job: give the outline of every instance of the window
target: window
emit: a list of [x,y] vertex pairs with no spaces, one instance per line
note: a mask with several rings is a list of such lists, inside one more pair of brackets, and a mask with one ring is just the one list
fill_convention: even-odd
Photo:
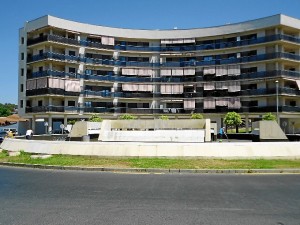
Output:
[[213,57],[211,56],[204,56],[204,61],[209,61],[213,60]]
[[42,72],[43,71],[43,67],[39,67],[39,72]]
[[24,60],[24,53],[21,53],[21,60]]
[[76,68],[70,67],[69,68],[69,73],[76,73]]
[[76,52],[74,51],[69,51],[69,55],[71,56],[75,56]]
[[38,101],[38,106],[43,106],[43,101],[41,100]]
[[23,84],[21,84],[20,87],[20,92],[23,92],[24,90]]
[[31,103],[30,100],[27,100],[26,102],[26,106],[29,107],[31,107]]
[[21,44],[24,44],[24,37],[21,37]]
[[91,105],[91,102],[85,102],[84,105],[85,103],[85,107],[91,107],[92,103]]
[[75,106],[75,101],[68,101],[68,106]]
[[128,108],[137,108],[137,103],[128,103]]
[[42,49],[40,50],[39,51],[39,55],[43,55],[43,49]]
[[295,107],[296,105],[296,101],[290,101],[290,106],[291,106]]
[[24,76],[24,70],[25,69],[21,68],[21,76]]
[[20,108],[23,108],[23,100],[20,100]]
[[252,67],[248,68],[241,68],[241,72],[242,74],[247,73],[252,73],[257,72],[257,67]]

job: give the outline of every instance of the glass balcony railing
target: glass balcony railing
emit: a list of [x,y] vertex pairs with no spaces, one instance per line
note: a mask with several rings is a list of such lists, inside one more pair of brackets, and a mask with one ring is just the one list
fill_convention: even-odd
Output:
[[78,79],[81,78],[81,75],[76,73],[69,73],[61,71],[47,70],[43,70],[45,71],[40,71],[34,72],[27,76],[28,78],[32,78],[47,77],[47,76],[52,77],[69,78],[74,78]]
[[[241,90],[239,93],[240,96],[245,96],[262,95],[275,95],[276,93],[276,88],[272,88],[266,89],[267,88],[262,88],[260,89],[255,89]],[[278,87],[278,94],[281,95],[300,95],[300,91],[296,89],[284,87],[280,87],[279,89]]]
[[205,61],[207,60],[199,61],[175,62],[156,63],[144,62],[130,62],[114,60],[101,59],[89,58],[77,56],[73,56],[50,52],[45,52],[45,53],[31,56],[33,57],[28,57],[27,61],[28,63],[48,59],[53,59],[62,61],[83,62],[87,64],[100,65],[121,66],[144,67],[158,68],[159,67],[187,67],[204,66],[208,66],[229,64],[233,64],[259,61],[275,59],[288,59],[298,61],[300,61],[300,55],[293,54],[289,53],[279,52],[244,57],[218,60],[214,59],[215,60]]
[[[159,83],[183,83],[204,82],[212,82],[210,81],[203,81],[203,76],[199,76],[167,77],[159,77],[155,78],[147,77],[122,76],[107,74],[99,75],[95,75],[68,73],[62,71],[47,70],[41,71],[31,73],[27,75],[27,79],[43,77],[47,77],[74,78],[78,79],[81,78],[85,80],[94,81],[103,81],[125,83]],[[275,70],[273,71],[263,71],[248,73],[244,73],[239,76],[226,76],[224,81],[228,81],[232,79],[237,80],[242,80],[264,78],[269,78],[284,77],[289,78],[300,79],[300,72],[295,71],[281,70]],[[221,77],[215,77],[219,79]]]
[[70,96],[79,96],[80,94],[80,92],[73,92],[65,91],[64,89],[52,88],[41,88],[43,89],[26,90],[26,96],[30,96],[45,95],[53,95]]
[[[120,113],[143,114],[173,114],[180,113],[184,114],[185,113],[190,114],[190,110],[186,110],[183,108],[166,108],[160,109],[140,108],[136,108],[114,107],[110,108],[106,107],[84,107],[62,106],[34,106],[25,108],[26,113],[43,113],[50,112],[73,113],[78,113],[82,111],[85,113]],[[238,109],[229,109],[226,107],[216,107],[215,109],[211,109],[195,108],[194,110],[195,112],[212,113],[224,113],[234,111],[241,113],[258,112],[262,113],[269,112],[276,112],[276,106],[253,106],[249,107],[242,107]],[[278,112],[300,112],[300,107],[283,105],[278,107]]]
[[28,46],[46,41],[49,41],[73,45],[90,47],[94,48],[115,50],[128,51],[137,51],[160,52],[178,52],[199,51],[220,49],[238,47],[251,45],[264,43],[281,40],[299,44],[300,42],[300,38],[292,36],[281,34],[259,37],[255,39],[250,39],[238,41],[228,42],[213,43],[196,45],[178,46],[142,46],[120,45],[104,45],[97,42],[93,42],[85,40],[77,40],[55,35],[46,34],[46,35],[36,38],[32,39],[28,39],[27,44]]

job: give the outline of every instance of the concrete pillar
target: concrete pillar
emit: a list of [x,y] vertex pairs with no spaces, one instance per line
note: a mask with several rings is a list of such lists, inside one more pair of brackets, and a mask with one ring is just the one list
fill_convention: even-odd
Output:
[[277,61],[275,64],[275,70],[279,70],[279,63]]
[[249,131],[249,118],[248,114],[245,115],[245,119],[246,133],[250,132]]
[[64,115],[64,125],[66,128],[67,124],[67,115]]
[[36,116],[35,118],[34,114],[31,120],[31,128],[35,134],[35,122]]
[[49,115],[48,120],[48,132],[50,133],[52,130],[53,123],[52,125],[53,122],[52,119],[52,115]]
[[52,106],[52,97],[49,97],[49,104],[47,105]]

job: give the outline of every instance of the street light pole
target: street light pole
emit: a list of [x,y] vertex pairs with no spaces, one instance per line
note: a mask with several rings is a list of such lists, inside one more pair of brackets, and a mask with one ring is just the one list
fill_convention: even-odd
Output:
[[278,91],[278,87],[279,83],[278,80],[275,81],[276,85],[276,111],[277,123],[280,124],[279,117],[279,100]]

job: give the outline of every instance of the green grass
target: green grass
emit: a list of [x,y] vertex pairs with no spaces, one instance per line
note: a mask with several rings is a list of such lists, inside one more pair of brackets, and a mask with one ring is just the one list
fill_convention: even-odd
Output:
[[96,167],[130,168],[151,168],[174,169],[277,169],[300,168],[300,159],[290,160],[279,160],[281,159],[273,160],[258,159],[246,160],[236,160],[214,159],[194,159],[172,158],[113,158],[81,156],[53,155],[53,157],[46,159],[31,159],[28,153],[21,152],[20,156],[12,157],[8,156],[7,152],[2,152],[0,155],[0,162],[9,162],[18,163],[35,164],[50,165],[73,166]]

